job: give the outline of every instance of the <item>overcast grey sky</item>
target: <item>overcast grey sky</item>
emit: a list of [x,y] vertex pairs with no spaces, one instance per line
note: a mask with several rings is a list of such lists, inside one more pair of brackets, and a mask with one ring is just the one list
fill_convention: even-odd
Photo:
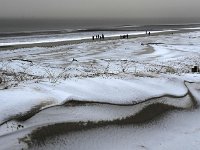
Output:
[[98,18],[128,18],[132,19],[137,18],[181,18],[188,18],[193,17],[191,18],[199,17],[200,11],[199,7],[200,5],[200,0],[0,0],[0,18]]

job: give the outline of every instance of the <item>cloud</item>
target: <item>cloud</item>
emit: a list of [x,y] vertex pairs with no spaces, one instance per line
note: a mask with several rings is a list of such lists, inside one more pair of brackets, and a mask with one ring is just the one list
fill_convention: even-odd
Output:
[[200,6],[200,0],[189,0],[191,1],[185,0],[0,0],[0,18],[163,18],[161,17],[168,18],[174,18],[179,17],[186,18],[193,17],[198,17],[200,13],[200,10],[198,6]]

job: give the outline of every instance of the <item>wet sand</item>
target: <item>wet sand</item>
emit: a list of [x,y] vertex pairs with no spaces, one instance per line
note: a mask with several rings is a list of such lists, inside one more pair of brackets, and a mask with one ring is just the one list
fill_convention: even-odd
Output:
[[[89,122],[85,123],[86,122],[70,122],[53,124],[51,125],[42,127],[35,130],[30,134],[30,137],[26,138],[20,139],[21,141],[26,143],[30,149],[36,146],[45,144],[46,140],[50,139],[48,138],[53,138],[64,134],[65,135],[72,132],[83,131],[95,128],[103,127],[111,125],[120,125],[137,124],[141,124],[150,122],[153,119],[158,119],[166,112],[172,110],[182,110],[176,107],[160,103],[156,103],[158,104],[153,104],[146,107],[140,112],[133,116],[132,116],[125,118],[112,121]],[[31,138],[31,141],[27,139]]]
[[145,50],[134,55],[139,55],[150,54],[154,52],[155,51],[153,47],[149,45],[146,45],[148,46],[144,49]]

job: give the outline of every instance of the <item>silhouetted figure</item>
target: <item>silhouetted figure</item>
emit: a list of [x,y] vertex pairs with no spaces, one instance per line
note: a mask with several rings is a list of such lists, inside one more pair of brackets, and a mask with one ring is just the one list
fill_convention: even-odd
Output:
[[94,36],[92,36],[92,40],[94,40]]
[[98,38],[97,34],[96,36],[96,40]]
[[99,34],[98,36],[97,34],[99,40],[100,37]]
[[149,31],[148,35],[150,36],[151,34]]
[[127,38],[128,40],[129,36],[128,34],[126,35],[120,35],[120,39],[126,39]]
[[104,34],[102,34],[102,39],[104,39]]
[[74,57],[72,61],[77,61]]
[[200,71],[199,67],[198,66],[194,66],[192,69],[192,71],[193,73],[198,72]]

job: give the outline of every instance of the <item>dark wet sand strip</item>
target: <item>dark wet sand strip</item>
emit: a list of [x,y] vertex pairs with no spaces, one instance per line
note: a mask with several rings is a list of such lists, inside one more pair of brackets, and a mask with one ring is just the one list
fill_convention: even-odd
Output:
[[158,120],[162,115],[164,113],[171,110],[181,110],[180,108],[176,108],[176,107],[160,103],[156,103],[148,106],[144,108],[144,109],[133,116],[127,117],[128,118],[119,119],[111,121],[88,122],[87,123],[83,122],[73,122],[59,123],[47,126],[42,127],[35,130],[29,135],[28,136],[21,139],[20,140],[20,141],[25,142],[28,146],[30,148],[37,146],[43,145],[49,138],[53,138],[57,136],[64,135],[65,135],[72,132],[83,131],[95,128],[104,127],[110,125],[119,125],[138,124],[146,123],[154,119],[155,121],[156,117]]
[[144,50],[135,54],[136,56],[139,55],[150,54],[154,52],[155,50],[152,46],[148,45],[146,46],[148,47],[144,48]]

